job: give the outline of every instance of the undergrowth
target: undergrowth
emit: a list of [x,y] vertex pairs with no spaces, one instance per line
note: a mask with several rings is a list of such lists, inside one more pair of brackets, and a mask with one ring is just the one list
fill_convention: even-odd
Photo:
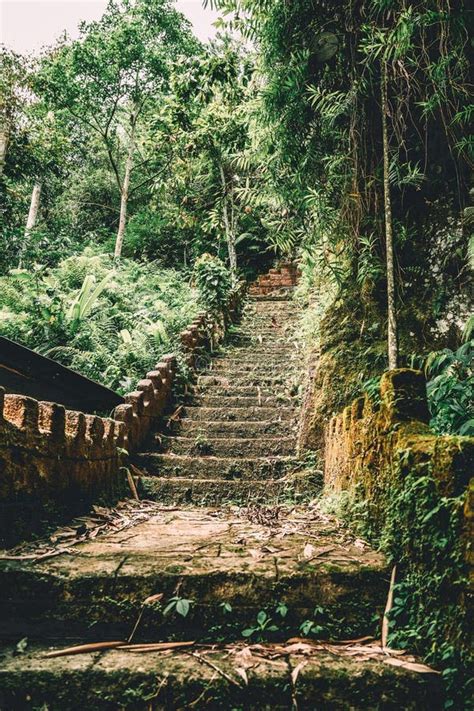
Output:
[[[469,629],[467,603],[465,593],[467,582],[466,549],[463,509],[467,493],[450,497],[440,495],[436,479],[428,465],[418,465],[407,472],[399,470],[386,494],[386,502],[382,520],[376,523],[369,514],[370,504],[363,486],[356,486],[351,490],[325,497],[321,503],[322,509],[338,516],[360,535],[379,547],[385,554],[390,564],[396,565],[396,582],[392,609],[389,614],[389,646],[395,649],[407,649],[418,654],[429,664],[442,671],[446,691],[445,708],[467,709],[472,695],[469,667],[472,663],[469,646]],[[405,464],[410,455],[406,451]],[[404,467],[403,453],[400,467]]]
[[82,255],[70,257],[51,270],[38,265],[32,270],[12,270],[8,276],[0,278],[0,334],[5,336],[56,360],[120,392],[129,391],[166,351],[175,351],[178,345],[178,334],[202,308],[197,290],[192,288],[183,274],[163,268],[152,262],[145,264],[123,259],[117,264],[107,255],[99,255],[88,249]]

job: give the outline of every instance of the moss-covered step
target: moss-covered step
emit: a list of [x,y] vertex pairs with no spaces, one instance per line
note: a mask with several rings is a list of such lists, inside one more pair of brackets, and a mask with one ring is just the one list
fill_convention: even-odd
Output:
[[257,341],[249,344],[240,345],[236,344],[228,346],[225,353],[227,357],[231,357],[235,358],[239,357],[272,358],[276,356],[288,357],[294,355],[295,351],[294,344],[286,343],[277,344],[272,346],[263,344],[261,344]]
[[195,392],[198,395],[204,393],[215,395],[221,395],[234,396],[244,398],[260,398],[262,402],[269,398],[277,397],[279,401],[286,401],[289,405],[293,404],[294,400],[285,390],[283,386],[277,386],[273,389],[267,388],[262,389],[255,385],[243,386],[238,387],[229,385],[225,378],[218,378],[208,377],[204,380],[202,380],[196,385]]
[[283,456],[292,454],[295,449],[296,441],[294,437],[270,436],[261,436],[257,438],[232,437],[220,438],[213,437],[209,433],[204,433],[194,438],[179,436],[170,437],[162,436],[160,444],[162,450],[173,454],[206,457],[210,455],[217,457],[246,457],[250,453],[255,457]]
[[52,711],[75,711],[79,709],[93,709],[97,711],[176,711],[180,709],[245,709],[249,711],[289,711],[296,708],[302,711],[396,711],[437,711],[443,708],[443,696],[438,677],[391,666],[381,659],[353,659],[341,648],[340,653],[318,650],[308,657],[301,654],[282,655],[278,648],[266,647],[259,651],[236,645],[226,648],[207,649],[191,647],[185,650],[165,653],[136,653],[118,650],[56,658],[45,658],[49,648],[33,646],[20,656],[13,649],[5,649],[0,658],[0,706],[3,711],[30,711],[41,709]]
[[239,371],[229,372],[221,372],[218,376],[230,385],[235,387],[254,385],[262,388],[273,388],[276,386],[282,386],[286,387],[288,384],[288,376],[284,373],[279,374],[273,371],[269,365],[268,373],[264,372]]
[[241,422],[237,421],[218,421],[192,420],[188,418],[184,418],[177,423],[173,425],[173,431],[177,434],[187,437],[202,435],[208,435],[214,437],[240,437],[281,436],[288,436],[295,430],[291,422],[287,420],[280,422],[262,420],[264,421],[251,422],[245,421]]
[[282,406],[277,408],[260,406],[261,407],[212,407],[194,406],[186,405],[184,408],[184,414],[191,419],[196,420],[249,421],[277,421],[290,420],[295,417],[295,412],[293,408]]
[[277,413],[279,406],[291,407],[292,401],[283,395],[279,396],[258,397],[246,396],[243,397],[239,396],[223,394],[216,394],[212,391],[201,395],[198,393],[193,396],[191,400],[193,405],[201,405],[205,407],[238,408],[258,408],[262,407],[269,408],[274,408]]
[[238,364],[220,369],[211,368],[210,375],[215,374],[223,378],[236,377],[245,377],[247,374],[251,376],[262,376],[280,378],[289,376],[289,369],[287,365],[280,364],[276,364],[272,361],[268,360],[260,365],[256,365],[247,368]]
[[[173,507],[168,511],[159,509],[134,526],[78,544],[70,551],[45,560],[0,560],[0,582],[1,636],[17,641],[26,635],[30,640],[72,636],[83,639],[105,635],[129,635],[145,598],[162,593],[162,604],[146,610],[136,637],[189,639],[190,634],[207,639],[216,639],[223,635],[237,635],[254,624],[260,610],[273,617],[276,628],[269,634],[280,639],[299,634],[299,626],[306,620],[313,620],[319,635],[348,638],[375,632],[374,617],[379,621],[387,593],[389,573],[383,556],[356,540],[335,521],[309,507],[282,505],[258,510],[254,508],[242,510],[231,507],[218,510],[199,507]],[[176,597],[189,601],[189,610],[185,618],[173,608],[163,615],[165,607]],[[288,608],[284,618],[276,610],[281,602]],[[232,614],[222,604],[230,606]]]
[[250,480],[279,478],[288,472],[300,467],[301,463],[296,457],[282,456],[254,457],[252,449],[248,447],[246,452],[247,456],[227,457],[208,455],[187,455],[153,452],[143,452],[133,456],[133,460],[138,468],[148,475],[195,478],[205,479],[212,478],[221,479],[223,488],[225,487],[225,481],[245,479]]
[[291,361],[291,352],[277,353],[264,357],[250,349],[246,354],[242,354],[238,357],[229,352],[224,356],[212,359],[212,370],[222,370],[226,368],[236,368],[240,366],[243,370],[250,370],[261,366],[276,365],[284,367]]
[[270,502],[276,504],[281,501],[286,502],[302,496],[303,490],[306,497],[310,496],[307,487],[300,487],[301,491],[296,489],[291,482],[281,479],[273,479],[259,480],[230,478],[233,474],[229,472],[229,478],[225,480],[219,478],[211,479],[180,476],[172,477],[144,476],[140,478],[139,487],[140,495],[147,499],[168,505],[181,504],[209,505],[216,506],[229,503],[241,505],[246,505],[250,502],[256,505]]

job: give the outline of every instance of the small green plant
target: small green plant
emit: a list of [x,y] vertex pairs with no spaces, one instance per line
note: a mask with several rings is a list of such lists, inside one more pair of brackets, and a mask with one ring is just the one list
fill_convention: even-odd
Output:
[[196,262],[194,268],[194,278],[201,298],[206,308],[213,312],[222,313],[226,306],[232,289],[232,279],[231,274],[220,259],[209,254],[205,253]]
[[313,615],[314,619],[310,620],[305,620],[300,626],[300,631],[303,636],[317,636],[321,634],[325,631],[323,626],[318,622],[318,618],[324,615],[324,609],[320,606],[316,606],[314,610]]
[[193,449],[197,452],[202,455],[206,455],[211,453],[212,449],[212,445],[206,436],[202,434],[198,434],[194,442]]
[[187,616],[191,608],[193,601],[188,599],[177,596],[173,596],[168,602],[164,609],[163,613],[164,617],[174,612],[175,612],[183,617],[183,618]]
[[262,609],[257,615],[256,622],[254,626],[247,628],[242,631],[242,636],[245,638],[251,638],[251,637],[260,641],[264,639],[269,633],[278,631],[278,626],[273,621],[271,617]]

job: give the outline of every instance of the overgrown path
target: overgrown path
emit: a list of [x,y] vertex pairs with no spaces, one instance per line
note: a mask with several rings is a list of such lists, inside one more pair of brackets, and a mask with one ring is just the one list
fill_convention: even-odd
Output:
[[[315,493],[301,489],[301,464],[295,456],[296,403],[292,389],[298,362],[292,342],[294,307],[289,300],[256,300],[248,308],[240,328],[227,350],[207,364],[178,424],[172,417],[168,430],[155,436],[135,462],[145,473],[139,488],[149,501],[121,504],[113,515],[101,509],[82,521],[89,531],[84,542],[68,549],[67,528],[55,536],[62,554],[41,558],[41,545],[32,560],[11,560],[0,563],[0,599],[4,623],[1,635],[7,643],[0,666],[2,709],[46,708],[51,709],[186,709],[190,708],[253,709],[434,709],[441,703],[432,677],[413,670],[408,659],[389,654],[376,640],[387,593],[389,572],[382,556],[321,510],[317,502],[303,503]],[[164,648],[133,647],[50,658],[47,652],[67,645],[112,640],[142,644],[166,643]],[[165,646],[169,643],[190,642],[189,646]]]
[[271,500],[293,494],[294,472],[299,467],[295,455],[296,401],[293,390],[302,365],[291,337],[294,328],[296,309],[292,301],[273,297],[250,301],[241,324],[224,353],[201,363],[197,386],[177,422],[170,421],[171,431],[166,434],[158,433],[152,451],[137,455],[136,464],[150,474],[141,481],[147,496],[162,501],[204,503],[255,503],[259,499]]

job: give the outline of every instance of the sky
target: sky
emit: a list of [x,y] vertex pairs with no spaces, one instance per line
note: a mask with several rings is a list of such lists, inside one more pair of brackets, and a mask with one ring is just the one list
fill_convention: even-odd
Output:
[[[106,7],[108,0],[0,0],[0,43],[19,53],[38,53],[42,46],[51,45],[65,29],[72,38],[78,36],[77,25],[82,20],[90,21],[99,19]],[[218,15],[215,11],[203,8],[201,0],[176,0],[176,7],[192,22],[195,34],[204,42],[215,35],[215,29],[212,24]]]

